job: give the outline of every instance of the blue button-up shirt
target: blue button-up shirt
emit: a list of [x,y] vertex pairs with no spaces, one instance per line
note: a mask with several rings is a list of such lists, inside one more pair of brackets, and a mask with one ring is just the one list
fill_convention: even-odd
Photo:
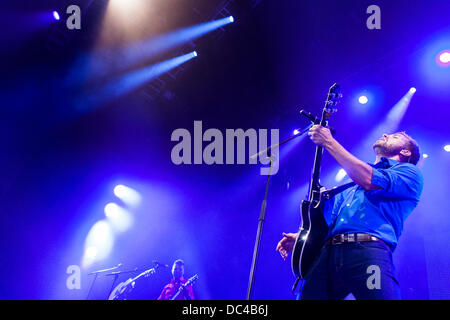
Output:
[[366,191],[361,187],[356,185],[336,195],[324,203],[324,216],[331,227],[327,239],[337,234],[350,233],[368,233],[385,241],[394,249],[402,232],[404,222],[418,204],[423,187],[423,177],[419,169],[414,165],[407,163],[403,163],[390,159],[383,158],[375,165],[371,165],[373,169],[372,184],[380,187],[383,189]]

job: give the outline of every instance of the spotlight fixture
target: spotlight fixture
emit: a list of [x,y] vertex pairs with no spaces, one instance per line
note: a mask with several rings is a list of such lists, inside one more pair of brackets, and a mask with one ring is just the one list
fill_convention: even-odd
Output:
[[58,12],[57,11],[53,11],[53,17],[54,19],[59,21],[60,20],[60,16]]
[[358,100],[360,104],[366,104],[368,102],[368,98],[365,96],[360,96]]

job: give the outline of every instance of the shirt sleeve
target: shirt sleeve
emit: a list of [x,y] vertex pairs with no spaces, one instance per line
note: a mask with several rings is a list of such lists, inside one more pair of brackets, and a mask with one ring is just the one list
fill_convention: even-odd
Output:
[[423,178],[419,169],[414,165],[407,163],[403,163],[387,169],[373,168],[373,174],[371,183],[380,187],[383,190],[375,190],[375,192],[383,192],[383,196],[388,196],[397,197],[405,199],[410,199],[419,200],[423,187]]
[[160,295],[157,299],[158,300],[168,300],[167,296],[167,292],[169,289],[170,288],[166,285],[163,289]]

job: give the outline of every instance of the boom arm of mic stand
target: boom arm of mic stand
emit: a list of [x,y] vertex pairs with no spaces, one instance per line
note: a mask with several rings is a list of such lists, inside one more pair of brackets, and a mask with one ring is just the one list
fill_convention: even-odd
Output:
[[[309,119],[312,123],[314,126],[314,124],[318,124],[320,123],[320,119],[314,116],[309,112],[304,111],[306,110],[301,110],[300,113],[302,115]],[[333,136],[334,136],[336,132],[334,128],[329,126],[326,127],[330,130],[330,131]]]
[[88,273],[88,275],[91,275],[105,272],[110,271],[117,269],[121,266],[122,266],[122,263],[120,263],[116,266],[111,268],[99,270]]
[[280,146],[296,138],[301,136],[307,132],[313,125],[313,124],[310,125],[305,128],[303,130],[297,134],[290,137],[284,140],[277,144],[269,146],[269,147],[257,153],[250,156],[250,159],[254,159],[258,157],[259,156],[266,154],[268,151],[272,149]]

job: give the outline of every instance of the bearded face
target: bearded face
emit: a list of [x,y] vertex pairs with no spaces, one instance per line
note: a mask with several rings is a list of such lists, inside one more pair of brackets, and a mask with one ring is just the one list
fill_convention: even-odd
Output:
[[399,133],[389,135],[385,134],[378,140],[374,143],[373,148],[376,154],[387,158],[399,155],[401,151],[405,149],[408,142],[408,140],[403,134]]

